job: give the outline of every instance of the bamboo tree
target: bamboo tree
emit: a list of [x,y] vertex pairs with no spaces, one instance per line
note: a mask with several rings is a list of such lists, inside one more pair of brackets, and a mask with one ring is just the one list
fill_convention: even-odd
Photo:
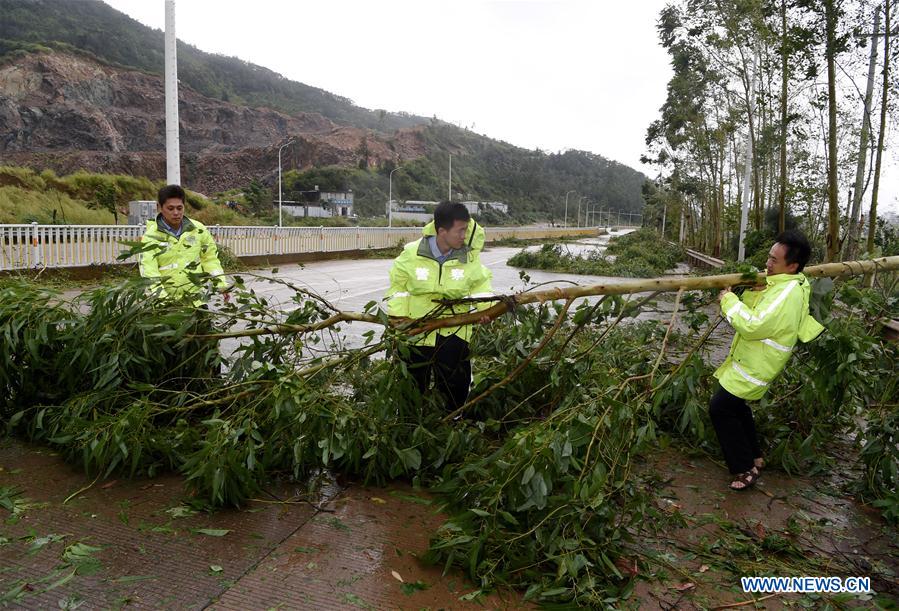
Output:
[[789,68],[787,59],[788,55],[788,40],[786,0],[781,0],[781,97],[780,101],[781,129],[780,152],[780,179],[779,200],[778,231],[782,232],[785,228],[787,176],[787,132]]
[[859,236],[859,218],[864,189],[864,177],[867,157],[870,126],[870,112],[877,55],[877,37],[880,27],[880,6],[874,10],[874,21],[871,39],[868,72],[863,107],[863,114],[859,142],[854,191],[846,243],[846,258],[851,259],[856,256]]
[[878,196],[886,127],[889,90],[890,36],[891,18],[891,0],[884,0],[884,20],[885,24],[884,41],[883,85],[881,103],[881,113],[872,191],[872,197],[869,215],[869,224],[867,242],[867,250],[870,254],[874,249],[874,241],[876,233]]
[[825,48],[827,71],[828,103],[828,122],[827,139],[828,161],[827,195],[828,207],[828,231],[826,241],[826,260],[830,262],[838,260],[840,251],[839,226],[837,155],[837,126],[836,122],[837,110],[835,60],[837,43],[836,39],[837,9],[835,4],[836,0],[824,0],[825,14]]

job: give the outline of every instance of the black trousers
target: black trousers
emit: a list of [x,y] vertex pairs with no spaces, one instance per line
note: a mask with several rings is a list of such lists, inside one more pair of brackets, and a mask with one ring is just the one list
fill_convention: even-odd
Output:
[[713,424],[729,470],[733,474],[743,473],[752,469],[754,458],[762,457],[752,412],[745,400],[733,395],[723,388],[719,389],[710,401],[709,414]]
[[468,398],[471,381],[471,368],[469,344],[455,335],[443,336],[438,334],[435,347],[424,346],[412,347],[407,363],[408,369],[415,380],[421,394],[427,392],[433,370],[435,381],[435,388],[444,395],[448,412],[454,410],[462,406]]

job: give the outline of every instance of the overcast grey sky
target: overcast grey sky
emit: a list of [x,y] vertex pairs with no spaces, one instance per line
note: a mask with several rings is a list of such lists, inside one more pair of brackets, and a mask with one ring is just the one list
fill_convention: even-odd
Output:
[[[348,0],[286,2],[177,0],[177,37],[206,51],[235,56],[266,67],[290,78],[350,98],[360,106],[434,116],[523,147],[555,151],[573,148],[592,151],[639,169],[645,131],[662,105],[670,72],[667,55],[656,41],[655,22],[664,0],[609,1],[431,0],[377,2]],[[164,29],[164,0],[105,0],[108,4],[151,27]]]
[[[252,0],[176,0],[178,38],[205,51],[234,56],[268,68],[289,78],[350,98],[360,106],[434,116],[523,147],[554,151],[572,148],[595,152],[649,174],[654,170],[639,163],[647,126],[658,117],[671,73],[667,55],[659,44],[654,24],[666,0],[302,0],[298,1]],[[148,26],[164,30],[164,0],[103,0]],[[899,210],[899,174],[895,152],[885,155],[889,168],[882,180],[882,208]]]

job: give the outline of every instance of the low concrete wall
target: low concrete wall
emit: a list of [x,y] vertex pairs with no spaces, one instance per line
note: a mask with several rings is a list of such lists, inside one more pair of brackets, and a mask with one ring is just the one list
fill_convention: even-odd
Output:
[[[396,247],[383,249],[360,249],[282,254],[238,256],[237,259],[250,268],[260,268],[291,264],[331,260],[377,258],[377,254],[392,251]],[[84,266],[60,267],[51,267],[35,269],[0,270],[0,277],[19,276],[30,278],[37,276],[79,280],[93,280],[98,279],[109,273],[127,269],[136,270],[136,263],[120,263],[118,264],[100,264]],[[605,233],[605,229],[589,228],[579,229],[550,227],[539,231],[529,230],[528,235],[520,239],[534,242],[548,239],[594,237]],[[514,228],[497,227],[493,230],[487,229],[487,246],[514,237]],[[491,231],[500,235],[494,240],[490,241]]]

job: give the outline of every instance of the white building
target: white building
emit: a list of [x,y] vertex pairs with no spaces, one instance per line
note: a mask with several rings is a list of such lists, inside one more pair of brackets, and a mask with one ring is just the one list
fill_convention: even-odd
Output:
[[353,217],[353,191],[339,192],[322,192],[314,191],[303,192],[304,199],[308,197],[308,201],[282,201],[282,210],[289,215],[302,218],[307,217],[319,218],[328,217]]
[[156,218],[157,214],[157,202],[148,200],[129,201],[128,214],[128,225],[145,225],[147,220]]
[[466,206],[470,214],[478,214],[487,209],[492,209],[504,214],[508,214],[508,205],[501,202],[490,202],[468,201],[463,201],[462,204]]

